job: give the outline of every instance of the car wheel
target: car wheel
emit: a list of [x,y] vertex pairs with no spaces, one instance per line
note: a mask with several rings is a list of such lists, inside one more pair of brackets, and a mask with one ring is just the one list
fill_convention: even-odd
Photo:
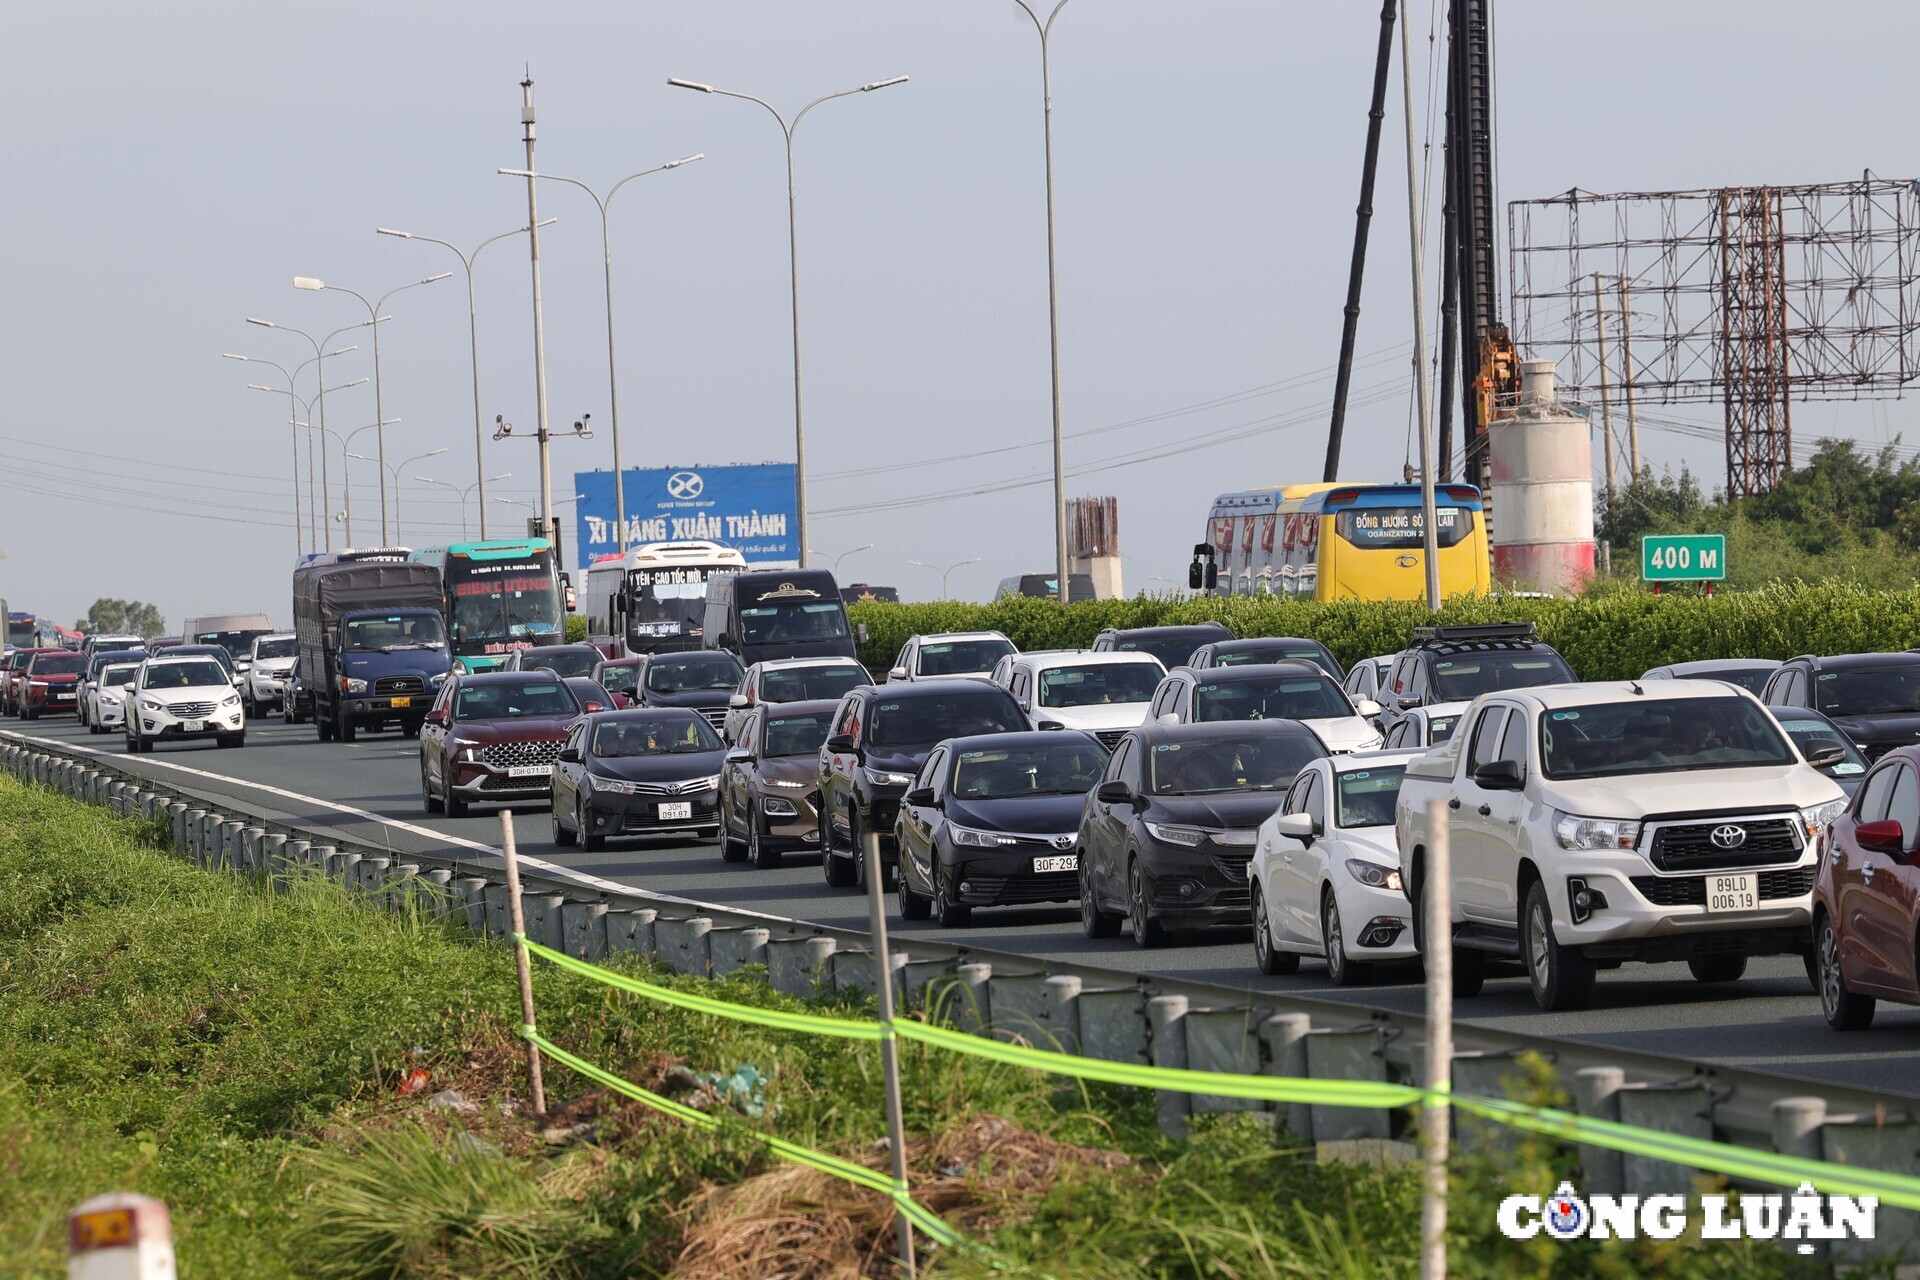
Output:
[[1300,958],[1296,953],[1279,950],[1274,943],[1270,915],[1262,887],[1255,881],[1252,886],[1253,942],[1256,964],[1262,974],[1273,975],[1291,974],[1298,970]]
[[1120,914],[1105,910],[1099,904],[1095,887],[1092,881],[1090,863],[1084,850],[1079,853],[1079,888],[1082,926],[1084,935],[1091,939],[1111,938],[1118,935],[1122,921]]
[[322,743],[331,743],[334,739],[334,723],[331,718],[321,716],[316,714],[314,720],[318,740]]
[[39,714],[37,709],[29,707],[22,710],[21,718],[26,721],[37,721]]
[[462,818],[468,816],[470,809],[469,802],[458,795],[452,785],[450,774],[443,774],[442,783],[445,815],[451,818]]
[[1543,1011],[1582,1010],[1589,1005],[1596,977],[1595,967],[1577,949],[1561,946],[1554,935],[1549,901],[1544,883],[1537,880],[1529,884],[1523,913],[1522,950],[1536,1004]]
[[1872,1023],[1876,1006],[1875,998],[1854,993],[1848,988],[1837,950],[1837,935],[1830,916],[1822,912],[1815,926],[1815,954],[1820,979],[1819,990],[1824,1015],[1830,1027],[1838,1031],[1864,1030]]
[[1803,966],[1809,983],[1817,995],[1821,989],[1821,981],[1816,949],[1811,947],[1802,953]]
[[1736,981],[1743,976],[1747,967],[1747,956],[1716,955],[1712,956],[1697,956],[1689,959],[1688,966],[1694,978],[1701,983],[1726,983]]
[[947,882],[950,877],[942,872],[941,868],[936,867],[933,879],[932,913],[943,928],[967,928],[971,923],[972,909],[970,905],[954,902],[950,899]]
[[1351,961],[1346,955],[1343,924],[1335,896],[1329,888],[1324,891],[1321,913],[1324,949],[1327,962],[1329,979],[1335,986],[1348,987],[1360,984],[1367,976],[1367,966],[1362,962]]
[[583,796],[578,803],[576,818],[580,846],[587,852],[600,852],[606,848],[606,835],[594,833],[591,827],[591,812]]
[[354,720],[342,710],[337,715],[334,730],[334,735],[340,742],[350,744],[355,742],[358,730],[358,726]]
[[420,782],[423,807],[427,814],[437,814],[443,812],[444,806],[433,791],[425,760],[422,759],[420,767]]
[[905,921],[923,921],[929,918],[932,908],[931,899],[922,896],[913,889],[909,872],[904,859],[898,875],[896,888],[899,914]]
[[[748,857],[748,846],[745,840],[736,839],[729,831],[723,819],[719,829],[722,861],[733,863],[745,862]],[[749,818],[750,825],[755,821]]]
[[1164,945],[1168,939],[1167,930],[1149,915],[1145,877],[1137,858],[1130,859],[1128,868],[1129,912],[1134,943],[1138,948],[1153,948]]
[[763,837],[759,829],[758,823],[750,821],[748,830],[747,857],[756,868],[764,870],[779,867],[781,860],[781,853],[779,848]]
[[562,819],[560,807],[556,804],[550,806],[551,842],[557,847],[573,847],[577,841],[577,833],[566,826]]
[[833,888],[850,888],[855,881],[856,870],[850,858],[844,858],[838,854],[835,843],[833,822],[830,816],[822,814],[822,867],[826,884]]

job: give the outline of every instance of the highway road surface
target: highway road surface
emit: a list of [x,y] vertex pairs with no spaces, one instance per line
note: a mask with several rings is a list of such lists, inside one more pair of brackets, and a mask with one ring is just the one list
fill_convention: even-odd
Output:
[[[1518,966],[1499,968],[1480,996],[1457,1003],[1458,1019],[1515,1034],[1551,1036],[1919,1098],[1920,1010],[1884,1005],[1871,1031],[1843,1036],[1828,1029],[1797,956],[1754,961],[1741,983],[1710,987],[1694,982],[1685,965],[1629,965],[1601,975],[1591,1009],[1575,1013],[1539,1013]],[[162,746],[148,756],[127,755],[118,736],[92,736],[69,720],[6,724],[12,732],[102,754],[124,769],[202,794],[231,796],[250,810],[368,844],[442,856],[497,852],[501,830],[495,810],[456,820],[426,814],[420,800],[417,742],[392,733],[363,734],[355,744],[320,744],[312,727],[255,721],[242,750],[219,750],[212,745]],[[1253,992],[1284,992],[1419,1015],[1425,999],[1416,968],[1382,972],[1373,984],[1341,991],[1326,983],[1323,964],[1308,960],[1295,975],[1267,977],[1257,973],[1246,929],[1188,936],[1163,949],[1139,950],[1126,937],[1094,942],[1083,937],[1076,907],[976,910],[973,927],[960,931],[891,919],[900,937],[935,936],[987,949],[1236,987]],[[516,809],[516,835],[521,853],[597,880],[861,932],[868,926],[865,895],[826,887],[816,857],[791,857],[774,872],[720,861],[718,842],[627,841],[595,854],[553,847],[545,807]]]

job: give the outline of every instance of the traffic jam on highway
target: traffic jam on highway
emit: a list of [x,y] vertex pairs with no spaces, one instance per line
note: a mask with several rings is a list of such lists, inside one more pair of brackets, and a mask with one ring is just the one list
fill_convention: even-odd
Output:
[[1599,973],[1632,962],[1684,962],[1700,984],[1737,982],[1753,957],[1799,956],[1832,1028],[1866,1028],[1879,999],[1920,1004],[1916,935],[1920,795],[1920,652],[1678,663],[1625,682],[1587,683],[1527,624],[1419,627],[1400,650],[1345,666],[1314,637],[1236,637],[1218,623],[1103,631],[1089,649],[1022,652],[998,631],[912,635],[888,670],[869,672],[831,572],[751,569],[716,544],[649,544],[595,563],[585,578],[589,643],[563,642],[568,590],[547,541],[532,539],[312,555],[294,571],[292,633],[255,614],[189,620],[179,637],[88,636],[78,648],[15,646],[0,665],[0,710],[24,720],[66,716],[138,753],[195,742],[242,748],[249,724],[272,714],[340,745],[381,729],[417,738],[418,794],[427,813],[459,817],[480,806],[547,807],[555,846],[598,852],[614,841],[706,840],[723,860],[765,870],[801,856],[818,862],[828,887],[863,889],[877,875],[903,918],[959,930],[995,907],[1076,904],[1088,938],[1130,937],[1143,949],[1221,929],[1263,974],[1294,973],[1311,956],[1340,987],[1419,960],[1425,857],[1443,834],[1450,848],[1455,992],[1475,996],[1493,962],[1518,962],[1540,1010],[1585,1009]]

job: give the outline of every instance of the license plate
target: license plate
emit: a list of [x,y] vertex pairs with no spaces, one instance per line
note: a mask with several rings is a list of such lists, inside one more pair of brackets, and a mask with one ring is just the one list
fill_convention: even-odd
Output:
[[194,733],[201,732],[204,727],[204,721],[193,720],[191,721],[183,721],[180,726],[183,733]]
[[411,700],[410,696],[391,697],[389,706],[393,709],[408,709],[411,705]]
[[56,701],[73,701],[75,696],[71,693],[58,693],[54,695]]
[[658,805],[658,815],[661,820],[689,819],[692,815],[692,802],[664,802]]
[[546,776],[550,773],[550,766],[538,765],[521,765],[508,767],[507,772],[508,777],[516,778]]
[[1077,871],[1078,867],[1077,855],[1062,855],[1058,856],[1042,856],[1033,858],[1033,871],[1037,873]]
[[1754,874],[1730,874],[1726,875],[1711,875],[1706,878],[1706,906],[1709,913],[1732,911],[1749,911],[1757,909],[1758,901]]

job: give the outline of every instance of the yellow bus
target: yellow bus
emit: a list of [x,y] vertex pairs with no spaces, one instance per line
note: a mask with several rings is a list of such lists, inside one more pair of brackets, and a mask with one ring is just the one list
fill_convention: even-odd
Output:
[[[1215,593],[1225,595],[1284,595],[1325,601],[1423,599],[1425,589],[1421,488],[1414,484],[1313,483],[1221,494],[1212,504],[1205,547],[1212,554],[1218,571]],[[1449,484],[1436,487],[1437,540],[1442,596],[1490,591],[1490,565],[1481,494],[1473,485]]]

